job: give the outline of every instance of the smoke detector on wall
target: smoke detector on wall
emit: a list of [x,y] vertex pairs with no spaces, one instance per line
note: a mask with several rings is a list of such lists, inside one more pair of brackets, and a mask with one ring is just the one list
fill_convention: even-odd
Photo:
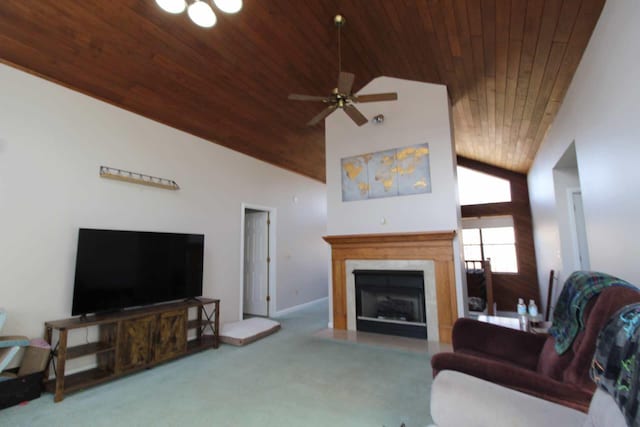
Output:
[[383,123],[385,118],[383,114],[378,114],[372,118],[371,122],[375,124],[381,124]]

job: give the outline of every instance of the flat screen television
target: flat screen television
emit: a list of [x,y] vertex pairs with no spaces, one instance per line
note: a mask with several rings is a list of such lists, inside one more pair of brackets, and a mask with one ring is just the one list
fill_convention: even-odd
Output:
[[105,230],[81,228],[79,232],[72,309],[72,315],[122,310],[126,308],[202,296],[204,235],[154,232]]

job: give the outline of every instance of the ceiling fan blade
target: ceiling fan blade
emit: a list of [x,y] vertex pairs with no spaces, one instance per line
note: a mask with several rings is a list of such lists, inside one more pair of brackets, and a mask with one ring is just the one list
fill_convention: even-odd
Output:
[[337,85],[338,91],[343,94],[350,95],[352,87],[354,82],[355,76],[353,73],[344,72],[340,72]]
[[330,114],[335,110],[336,110],[337,106],[336,104],[332,104],[326,108],[321,112],[310,120],[307,124],[309,126],[313,126],[322,120]]
[[326,101],[327,98],[322,96],[303,95],[301,94],[289,94],[288,98],[289,100],[306,101]]
[[393,101],[398,99],[398,94],[394,92],[395,93],[386,93],[370,94],[354,96],[353,98],[355,102],[362,103],[370,102],[389,101]]
[[348,105],[347,105],[343,108],[345,112],[358,126],[362,126],[368,122],[368,119],[354,106],[350,104]]

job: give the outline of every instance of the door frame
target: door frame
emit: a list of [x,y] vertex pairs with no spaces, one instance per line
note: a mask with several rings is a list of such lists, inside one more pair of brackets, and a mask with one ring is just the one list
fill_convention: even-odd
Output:
[[276,208],[269,207],[242,202],[241,205],[240,218],[241,222],[240,227],[240,277],[239,320],[243,320],[244,308],[244,264],[245,260],[244,255],[245,231],[245,213],[246,209],[262,211],[269,213],[270,226],[268,228],[269,255],[270,261],[268,271],[268,290],[270,298],[268,304],[268,313],[269,317],[273,316],[276,312],[276,291],[277,287],[276,278],[276,235],[276,220],[277,212]]

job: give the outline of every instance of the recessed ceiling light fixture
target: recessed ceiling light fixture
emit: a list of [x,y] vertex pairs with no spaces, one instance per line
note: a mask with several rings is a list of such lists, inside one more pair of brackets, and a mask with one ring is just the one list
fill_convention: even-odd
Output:
[[[195,0],[187,6],[187,0],[156,0],[156,2],[164,11],[174,14],[182,13],[186,9],[189,17],[196,25],[207,28],[213,27],[217,23],[217,18],[211,6],[206,2],[202,0]],[[236,13],[242,9],[243,4],[242,0],[213,0],[213,4],[222,12],[231,14]]]

